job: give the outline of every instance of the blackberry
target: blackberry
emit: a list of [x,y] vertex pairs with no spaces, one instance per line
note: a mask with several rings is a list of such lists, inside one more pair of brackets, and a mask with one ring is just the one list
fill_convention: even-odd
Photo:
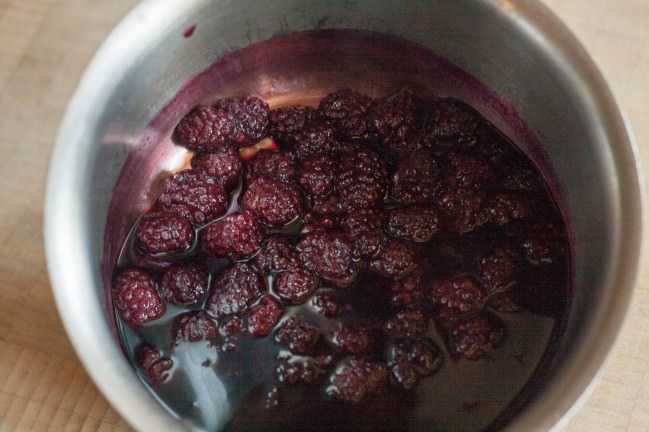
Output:
[[418,100],[411,91],[404,89],[396,93],[387,97],[377,100],[373,108],[371,118],[375,129],[383,145],[391,153],[398,158],[402,158],[406,157],[418,147],[418,141],[415,135],[418,128]]
[[255,157],[250,160],[246,163],[246,181],[255,178],[263,177],[284,182],[291,182],[295,176],[295,170],[293,156],[289,153],[267,150],[262,150],[257,153]]
[[487,293],[481,284],[474,277],[462,275],[446,280],[435,283],[431,288],[430,295],[431,305],[438,311],[446,309],[450,312],[458,314],[473,312],[481,309],[484,305],[487,297]]
[[416,206],[392,209],[389,213],[386,228],[387,233],[394,238],[408,240],[416,242],[425,242],[429,240],[436,234],[439,229],[439,221],[436,208],[430,205],[424,206]]
[[359,209],[352,209],[346,214],[341,217],[341,225],[354,241],[355,249],[355,254],[363,258],[370,258],[376,255],[380,250],[385,241],[385,236],[383,233],[384,217],[383,213],[378,210],[371,208],[361,208]]
[[336,368],[335,372],[329,378],[330,383],[326,390],[326,394],[334,400],[357,403],[362,401],[366,396],[378,394],[385,391],[388,381],[388,371],[386,365],[381,362],[366,360],[362,359],[352,359]]
[[428,320],[422,308],[414,305],[410,305],[398,311],[385,322],[384,329],[386,333],[395,335],[406,336],[411,336],[425,333],[428,327]]
[[331,153],[337,148],[338,144],[333,127],[325,122],[317,122],[313,121],[308,123],[296,134],[294,148],[296,156],[299,160],[303,161],[312,156],[319,153]]
[[419,377],[414,367],[407,363],[396,363],[389,368],[390,372],[390,381],[392,385],[401,388],[405,390],[409,390],[416,386],[419,381]]
[[418,303],[424,299],[424,290],[421,284],[421,281],[423,273],[421,269],[417,268],[414,272],[398,280],[393,281],[390,286],[390,294],[391,292],[390,302],[392,305],[401,306]]
[[424,203],[432,201],[435,193],[438,189],[438,165],[430,153],[424,150],[420,150],[412,154],[398,164],[392,178],[390,192],[390,196],[400,203],[405,204]]
[[180,341],[195,342],[205,340],[215,339],[218,335],[216,322],[202,309],[197,311],[189,311],[175,317],[172,327],[171,333],[172,345],[178,345]]
[[250,261],[253,265],[262,275],[267,276],[272,273],[296,269],[299,265],[299,261],[297,253],[286,237],[278,235],[272,235],[266,242],[258,254]]
[[332,290],[320,290],[311,297],[310,304],[315,312],[325,317],[330,318],[338,315],[342,308],[341,302],[337,299]]
[[325,196],[319,196],[313,197],[312,204],[311,208],[313,212],[322,215],[331,216],[340,215],[345,211],[345,207],[343,202],[337,192],[333,192]]
[[494,127],[484,123],[478,130],[478,139],[476,144],[471,147],[471,152],[479,158],[487,163],[495,169],[500,170],[501,174],[509,172],[508,168],[503,168],[504,163],[506,166],[507,161],[512,161],[518,158],[519,156],[512,146]]
[[383,159],[376,153],[369,150],[362,150],[355,154],[346,156],[342,161],[339,176],[337,188],[341,199],[346,208],[359,208],[372,207],[382,202],[386,196],[387,190],[387,168]]
[[426,337],[418,337],[416,338],[409,338],[397,339],[390,347],[388,351],[388,364],[408,363],[415,367],[418,374],[422,376],[427,376],[439,370],[443,361],[443,358],[440,350],[430,338]]
[[156,281],[150,274],[143,270],[135,268],[131,268],[122,271],[118,274],[115,280],[115,288],[113,292],[113,298],[123,320],[127,323],[134,327],[141,325],[159,318],[165,313],[166,307],[156,289]]
[[221,323],[219,327],[219,331],[220,335],[226,338],[230,338],[240,332],[242,323],[240,322],[242,321],[240,317],[235,315],[231,315],[221,319]]
[[530,191],[542,191],[544,187],[543,179],[535,169],[530,164],[520,160],[518,160],[505,170],[505,174],[502,176],[501,183],[504,188],[509,190]]
[[348,139],[363,136],[367,133],[370,125],[368,118],[368,114],[373,102],[372,98],[361,94],[348,88],[343,89],[329,94],[321,100],[318,109],[318,114],[332,122],[341,138]]
[[318,279],[314,274],[307,270],[302,268],[297,268],[282,272],[276,275],[273,284],[274,292],[285,302],[290,305],[296,305],[304,303],[318,286]]
[[522,244],[526,257],[531,264],[539,265],[557,262],[565,251],[566,239],[566,235],[559,223],[551,221],[532,223],[524,232]]
[[221,185],[217,183],[216,179],[211,177],[202,169],[183,170],[164,180],[164,189],[158,200],[161,207],[166,210],[178,212],[189,217],[197,224],[204,224],[224,214],[227,208],[228,196]]
[[439,370],[443,362],[443,358],[441,352],[431,339],[424,337],[417,338],[404,338],[395,340],[388,348],[387,364],[390,369],[393,384],[404,389],[410,389],[417,383],[420,377],[425,377]]
[[174,141],[190,150],[198,152],[205,152],[216,151],[218,148],[232,144],[237,144],[237,136],[235,120],[232,114],[223,109],[212,106],[196,107],[182,118],[174,130],[173,135]]
[[196,170],[201,169],[208,175],[216,178],[217,182],[226,190],[230,190],[238,184],[243,167],[243,164],[239,156],[239,152],[232,144],[218,148],[214,153],[198,153],[194,155],[191,161],[192,168]]
[[458,100],[450,98],[437,100],[427,111],[425,117],[424,124],[425,131],[435,138],[438,144],[445,145],[468,145],[475,144],[478,138],[479,129],[482,124],[481,116],[471,108]]
[[303,219],[303,224],[300,230],[300,235],[303,236],[311,233],[332,231],[337,230],[340,226],[339,219],[336,214],[330,215],[323,215],[313,212],[308,212]]
[[326,355],[312,357],[306,356],[297,356],[285,353],[280,353],[277,357],[278,365],[276,369],[277,380],[281,383],[290,385],[301,384],[310,384],[324,374],[331,363],[333,357]]
[[320,336],[316,327],[306,321],[302,315],[294,315],[282,322],[276,331],[275,336],[275,341],[279,344],[288,348],[295,354],[310,354]]
[[234,121],[234,130],[236,137],[235,141],[238,145],[243,146],[253,144],[265,137],[267,133],[269,120],[269,108],[266,102],[257,97],[251,96],[220,99],[215,106],[230,114]]
[[326,373],[327,368],[331,363],[331,356],[319,356],[315,357],[297,356],[291,354],[281,353],[277,357],[277,367],[275,371],[277,375],[277,380],[281,383],[290,385],[299,384],[310,384]]
[[204,267],[194,263],[179,263],[171,266],[165,271],[162,277],[160,287],[161,294],[165,301],[172,304],[182,306],[197,303],[204,297],[208,290],[208,273]]
[[169,372],[173,365],[173,361],[167,357],[163,357],[161,351],[148,343],[142,343],[135,348],[134,355],[135,363],[149,381],[155,384],[159,384],[165,382],[169,377]]
[[194,241],[195,235],[194,230],[189,220],[185,217],[179,214],[171,212],[155,212],[145,214],[138,223],[136,230],[137,245],[146,255],[155,255],[165,253],[182,252],[189,249]]
[[297,141],[296,136],[303,126],[315,117],[315,109],[307,106],[288,106],[271,110],[269,115],[270,131],[271,135],[285,142]]
[[220,318],[226,315],[237,314],[241,314],[247,311],[250,306],[260,297],[265,290],[264,282],[258,274],[247,263],[239,263],[224,270],[215,280],[212,287],[212,293],[207,302],[206,309],[213,317]]
[[332,335],[331,341],[337,351],[347,354],[359,354],[368,351],[371,346],[371,338],[369,332],[364,326],[357,325],[355,326],[344,326]]
[[302,187],[311,197],[324,196],[329,194],[333,189],[338,176],[337,171],[338,164],[335,158],[327,154],[320,153],[310,157],[303,162],[300,169],[300,173],[298,178],[298,182]]
[[389,240],[375,258],[370,262],[369,267],[371,270],[383,276],[395,279],[402,278],[415,270],[417,266],[416,256],[416,252],[414,248],[407,244],[396,240]]
[[494,248],[479,260],[480,272],[480,277],[486,288],[490,291],[499,291],[510,288],[515,282],[517,277],[522,269],[522,258],[520,249],[515,246],[511,243],[505,243]]
[[445,155],[443,159],[443,176],[441,180],[444,188],[448,190],[464,189],[483,190],[493,187],[496,181],[496,177],[492,169],[488,164],[469,154],[452,152]]
[[283,309],[280,303],[273,297],[269,295],[265,295],[260,299],[258,303],[251,307],[247,317],[248,325],[248,333],[254,337],[264,337],[270,334],[272,330],[283,314]]
[[372,112],[372,119],[377,133],[385,142],[389,140],[401,140],[406,138],[413,133],[416,127],[418,103],[417,99],[411,91],[407,89],[403,89],[396,93],[381,99],[377,100]]
[[447,214],[450,225],[451,231],[460,235],[466,234],[490,221],[491,217],[486,194],[484,191],[476,191],[469,189],[457,189],[440,194],[437,199],[438,206]]
[[486,357],[491,354],[496,347],[502,342],[505,334],[504,326],[500,320],[491,314],[484,313],[477,316],[458,323],[449,331],[449,341],[451,353],[456,356],[460,356],[470,360],[478,360]]
[[359,268],[357,263],[354,258],[354,250],[353,241],[348,235],[335,232],[316,232],[304,236],[297,245],[300,260],[306,268],[316,273],[323,278],[337,285],[347,285],[353,282],[359,274]]
[[282,227],[296,219],[304,212],[304,205],[303,198],[299,189],[292,184],[277,181],[265,178],[255,178],[250,182],[241,199],[241,205],[243,209],[252,214],[265,224],[274,227]]
[[201,234],[202,247],[205,252],[213,256],[220,257],[227,257],[233,259],[240,259],[251,255],[259,249],[264,238],[264,233],[263,229],[253,216],[244,213],[242,214],[230,214],[206,227]]
[[540,204],[535,198],[525,195],[508,192],[501,192],[490,196],[486,205],[489,215],[490,221],[498,225],[504,225],[513,221],[528,218],[541,211]]

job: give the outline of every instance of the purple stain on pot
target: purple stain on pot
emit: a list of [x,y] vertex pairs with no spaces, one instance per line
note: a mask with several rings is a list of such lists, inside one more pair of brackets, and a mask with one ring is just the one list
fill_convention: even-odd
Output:
[[[174,146],[170,139],[171,132],[181,117],[197,104],[207,104],[225,95],[259,95],[273,107],[299,103],[315,106],[325,94],[348,86],[361,93],[376,97],[387,95],[407,86],[418,94],[438,97],[451,96],[470,104],[527,153],[540,169],[560,208],[562,201],[553,170],[535,136],[509,103],[501,99],[477,80],[452,64],[418,45],[382,34],[348,30],[328,30],[283,35],[225,54],[212,65],[186,83],[150,123],[132,149],[123,167],[114,191],[107,223],[102,271],[108,306],[112,304],[110,292],[113,271],[122,253],[122,247],[136,218],[151,206],[160,192],[160,179],[168,175],[161,167],[176,171],[185,168],[188,160],[182,148]],[[458,415],[466,415],[467,408],[462,401],[477,400],[464,424],[464,430],[481,430],[505,422],[509,413],[519,408],[533,391],[536,381],[543,379],[543,364],[553,355],[553,341],[557,340],[562,324],[562,318],[535,317],[528,313],[506,315],[508,327],[524,319],[532,319],[529,324],[545,343],[532,348],[525,346],[525,364],[504,361],[505,353],[497,359],[501,366],[449,361],[432,385],[430,380],[420,386],[417,392],[431,394],[439,412],[439,425]],[[264,403],[248,393],[261,378],[247,376],[250,359],[241,358],[242,371],[226,371],[234,376],[244,374],[250,381],[241,389],[226,378],[224,384],[229,390],[231,403],[241,409],[231,424],[232,428],[248,426],[246,417],[259,417],[255,407]],[[184,380],[191,371],[182,371],[155,391],[177,415],[204,419],[200,404],[188,408],[172,395],[180,388],[185,395],[193,393]],[[479,382],[484,372],[501,378],[501,389],[483,389],[479,399],[468,389],[458,389],[454,378],[459,374]],[[158,334],[166,323],[143,328],[143,335],[149,340],[164,344],[167,338]],[[352,415],[361,408],[330,405],[322,415],[336,417],[339,408],[344,415]],[[508,338],[509,352],[516,352],[525,342],[523,335]],[[423,415],[416,406],[400,406],[407,417]],[[261,351],[252,354],[274,364],[273,352]],[[127,352],[132,351],[133,339],[122,332]],[[250,341],[243,337],[239,350],[253,349]],[[223,374],[217,357],[212,368],[217,373]],[[260,377],[275,373],[261,366]],[[189,38],[195,26],[191,26],[182,35]],[[453,394],[457,404],[449,403],[448,394]],[[187,354],[182,349],[171,358]],[[114,322],[116,336],[121,332]],[[389,405],[389,398],[378,402]],[[200,353],[208,359],[214,354]],[[170,316],[180,311],[173,309]]]
[[188,38],[192,36],[194,33],[196,29],[196,25],[194,24],[185,29],[182,34],[184,38]]

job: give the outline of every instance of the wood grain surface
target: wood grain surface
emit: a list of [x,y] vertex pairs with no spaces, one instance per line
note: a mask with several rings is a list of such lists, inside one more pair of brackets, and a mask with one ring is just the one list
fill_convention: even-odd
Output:
[[[135,4],[137,0],[0,0],[0,400],[0,431],[129,431],[129,426],[104,400],[79,363],[60,323],[49,286],[43,250],[42,226],[45,177],[56,131],[68,100],[93,53],[115,24]],[[649,166],[649,130],[647,126],[649,90],[649,0],[546,0],[546,4],[562,18],[583,43],[603,72],[635,130],[640,158],[645,167]],[[649,273],[645,256],[641,265],[640,281],[627,324],[599,383],[564,430],[574,432],[643,432],[649,430]]]

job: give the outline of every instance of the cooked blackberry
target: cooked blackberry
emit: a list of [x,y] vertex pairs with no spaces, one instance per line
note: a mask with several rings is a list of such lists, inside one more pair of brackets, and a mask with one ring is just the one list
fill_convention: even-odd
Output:
[[362,150],[357,153],[344,157],[342,161],[338,179],[337,189],[341,200],[347,209],[372,207],[382,202],[386,196],[387,190],[387,168],[385,163],[381,156],[376,153],[369,150]]
[[498,345],[502,342],[505,332],[503,323],[493,315],[485,313],[457,323],[450,331],[449,335],[449,340],[451,352],[455,355],[464,357],[470,360],[477,360],[489,356]]
[[253,215],[262,223],[272,227],[282,227],[295,220],[304,213],[304,201],[300,190],[292,184],[278,181],[262,177],[250,181],[241,199],[241,205],[243,209]]
[[301,130],[304,125],[314,118],[315,114],[315,109],[307,106],[288,106],[271,110],[269,117],[270,131],[271,135],[286,142],[295,142],[297,139],[297,133]]
[[268,128],[269,107],[267,103],[258,97],[250,96],[241,97],[225,98],[218,101],[216,107],[230,114],[234,121],[235,142],[240,146],[244,146],[253,144],[266,136]]
[[368,131],[371,123],[368,115],[373,102],[372,98],[366,96],[347,88],[329,94],[321,100],[318,110],[319,115],[331,121],[339,135],[345,139],[349,139],[365,135]]
[[338,145],[334,128],[325,122],[320,122],[312,121],[305,124],[301,130],[296,134],[295,139],[294,150],[296,155],[299,160],[303,161],[312,156],[319,153],[332,153]]
[[201,168],[210,176],[215,177],[218,183],[222,185],[225,190],[230,190],[238,184],[243,165],[236,147],[231,145],[221,147],[212,153],[198,153],[192,158],[191,163],[192,168],[196,169]]
[[215,151],[219,148],[233,144],[238,144],[238,136],[235,125],[235,120],[231,114],[223,109],[212,106],[205,106],[196,108],[183,117],[174,130],[173,134],[173,138],[175,142],[191,150],[198,152],[208,152]]
[[189,218],[198,225],[202,225],[222,215],[227,211],[228,195],[215,178],[211,177],[201,168],[180,171],[164,180],[164,189],[158,200],[161,207],[166,210],[177,212]]

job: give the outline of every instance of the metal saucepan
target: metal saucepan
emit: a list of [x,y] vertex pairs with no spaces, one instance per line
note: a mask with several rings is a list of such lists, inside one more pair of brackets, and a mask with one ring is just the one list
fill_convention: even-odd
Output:
[[[387,91],[405,82],[468,99],[521,146],[546,172],[568,218],[573,248],[574,293],[563,335],[546,370],[545,379],[527,395],[507,425],[507,430],[548,430],[565,420],[597,375],[612,348],[630,303],[639,258],[641,225],[641,191],[634,149],[622,116],[610,92],[588,55],[566,28],[540,2],[529,0],[412,0],[400,3],[375,0],[336,1],[296,0],[261,2],[250,0],[190,0],[175,2],[148,0],[131,12],[104,43],[85,73],[64,117],[51,163],[46,201],[45,231],[49,272],[60,314],[77,353],[103,394],[132,425],[141,430],[169,431],[192,427],[190,422],[172,417],[141,382],[120,347],[106,283],[130,223],[152,200],[147,185],[163,171],[176,168],[183,153],[169,141],[170,130],[183,113],[215,92],[250,91],[272,99],[316,99],[326,92],[347,85],[368,93]],[[359,32],[354,40],[330,45],[331,58],[314,42],[294,46],[301,54],[286,62],[276,60],[283,45],[227,60],[221,74],[197,75],[218,59],[236,49],[294,31],[350,29],[378,32],[404,39],[434,52],[447,67],[464,70],[468,81],[453,81],[448,74],[418,75],[417,60],[370,43]],[[394,62],[399,55],[402,67]]]

